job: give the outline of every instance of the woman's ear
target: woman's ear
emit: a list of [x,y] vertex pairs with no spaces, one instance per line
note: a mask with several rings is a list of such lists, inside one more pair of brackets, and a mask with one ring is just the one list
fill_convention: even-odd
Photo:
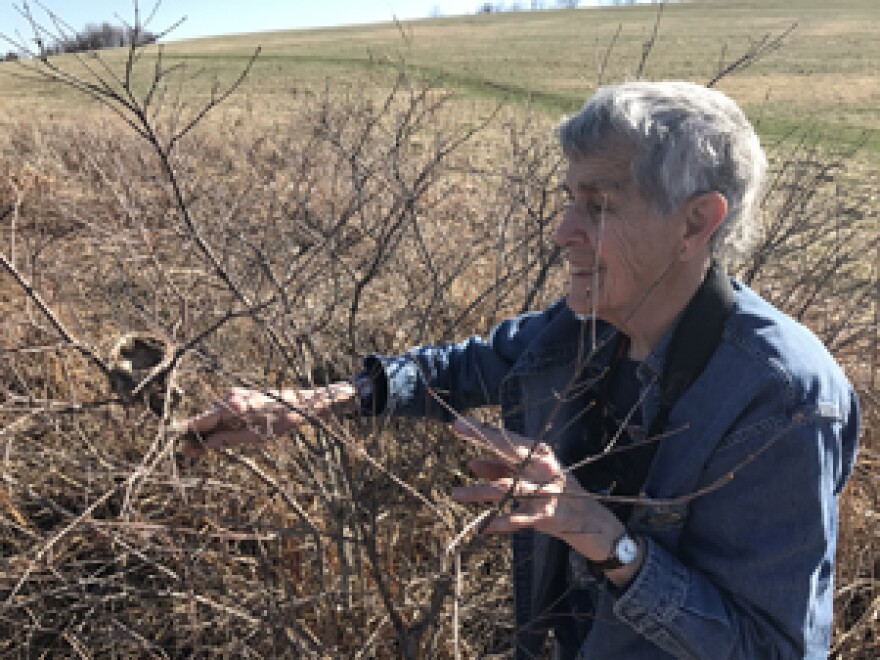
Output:
[[681,259],[690,260],[707,247],[712,236],[726,216],[728,209],[728,204],[726,199],[720,192],[713,191],[696,195],[687,201],[684,208],[685,218]]

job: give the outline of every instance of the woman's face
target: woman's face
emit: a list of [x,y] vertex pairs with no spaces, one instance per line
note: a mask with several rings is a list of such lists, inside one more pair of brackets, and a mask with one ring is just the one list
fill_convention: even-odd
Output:
[[678,258],[681,247],[680,220],[674,213],[666,217],[659,216],[638,191],[630,170],[632,149],[625,148],[569,161],[564,183],[570,196],[570,203],[555,233],[555,240],[563,249],[563,254],[569,270],[567,304],[575,313],[595,316],[623,329],[655,289]]

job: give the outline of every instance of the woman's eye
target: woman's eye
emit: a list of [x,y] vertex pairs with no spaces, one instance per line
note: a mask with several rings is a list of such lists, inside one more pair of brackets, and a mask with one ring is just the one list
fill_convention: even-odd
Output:
[[585,203],[583,208],[593,221],[598,221],[609,212],[609,208],[606,202],[600,201],[590,201]]
[[562,185],[560,189],[565,197],[566,203],[573,207],[577,212],[587,217],[593,222],[599,222],[602,216],[609,212],[609,206],[606,199],[592,196],[575,196],[568,186]]

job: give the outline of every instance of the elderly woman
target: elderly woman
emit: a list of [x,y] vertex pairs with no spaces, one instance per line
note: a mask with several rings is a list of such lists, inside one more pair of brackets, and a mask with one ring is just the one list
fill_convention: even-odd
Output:
[[473,338],[455,345],[416,348],[399,357],[369,357],[359,378],[316,391],[283,392],[289,406],[255,392],[235,390],[223,405],[190,422],[206,441],[190,451],[258,439],[252,432],[231,430],[228,421],[237,415],[271,419],[276,431],[303,421],[295,410],[373,411],[449,417],[432,397],[442,392],[448,406],[459,411],[485,404],[501,404],[505,431],[459,420],[455,427],[459,435],[489,450],[489,458],[470,464],[481,482],[454,491],[461,502],[508,502],[485,531],[513,534],[517,658],[538,655],[552,630],[557,658],[825,658],[830,644],[838,498],[855,461],[859,414],[854,393],[835,362],[814,335],[721,271],[716,262],[747,249],[766,160],[754,131],[738,107],[720,92],[685,83],[628,83],[602,89],[558,129],[568,165],[564,183],[571,201],[555,234],[569,268],[567,296],[548,309],[500,323],[486,339]]

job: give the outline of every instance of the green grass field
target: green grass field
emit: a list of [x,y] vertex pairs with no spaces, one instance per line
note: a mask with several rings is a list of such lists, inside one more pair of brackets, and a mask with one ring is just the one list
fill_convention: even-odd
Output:
[[[534,110],[554,116],[575,110],[599,83],[633,79],[638,73],[644,44],[654,32],[658,6],[617,7],[495,14],[332,29],[273,32],[173,42],[165,46],[168,61],[186,61],[189,73],[202,72],[199,78],[184,85],[185,95],[205,94],[214,78],[232,79],[259,45],[263,50],[247,82],[230,103],[255,108],[259,117],[278,119],[296,94],[326,87],[380,85],[403,66],[470,99],[527,104]],[[747,69],[722,80],[719,86],[741,103],[768,139],[800,130],[827,145],[851,144],[867,136],[866,150],[875,161],[880,153],[880,78],[876,72],[880,56],[880,5],[874,0],[733,0],[707,0],[664,7],[655,42],[641,75],[650,79],[673,78],[704,82],[767,35],[778,36],[794,23],[798,25],[781,48]],[[0,106],[10,115],[77,112],[83,102],[70,91],[13,77],[19,68],[9,63],[0,65]],[[122,53],[104,52],[110,62],[121,62]],[[76,16],[64,17],[75,25]]]

